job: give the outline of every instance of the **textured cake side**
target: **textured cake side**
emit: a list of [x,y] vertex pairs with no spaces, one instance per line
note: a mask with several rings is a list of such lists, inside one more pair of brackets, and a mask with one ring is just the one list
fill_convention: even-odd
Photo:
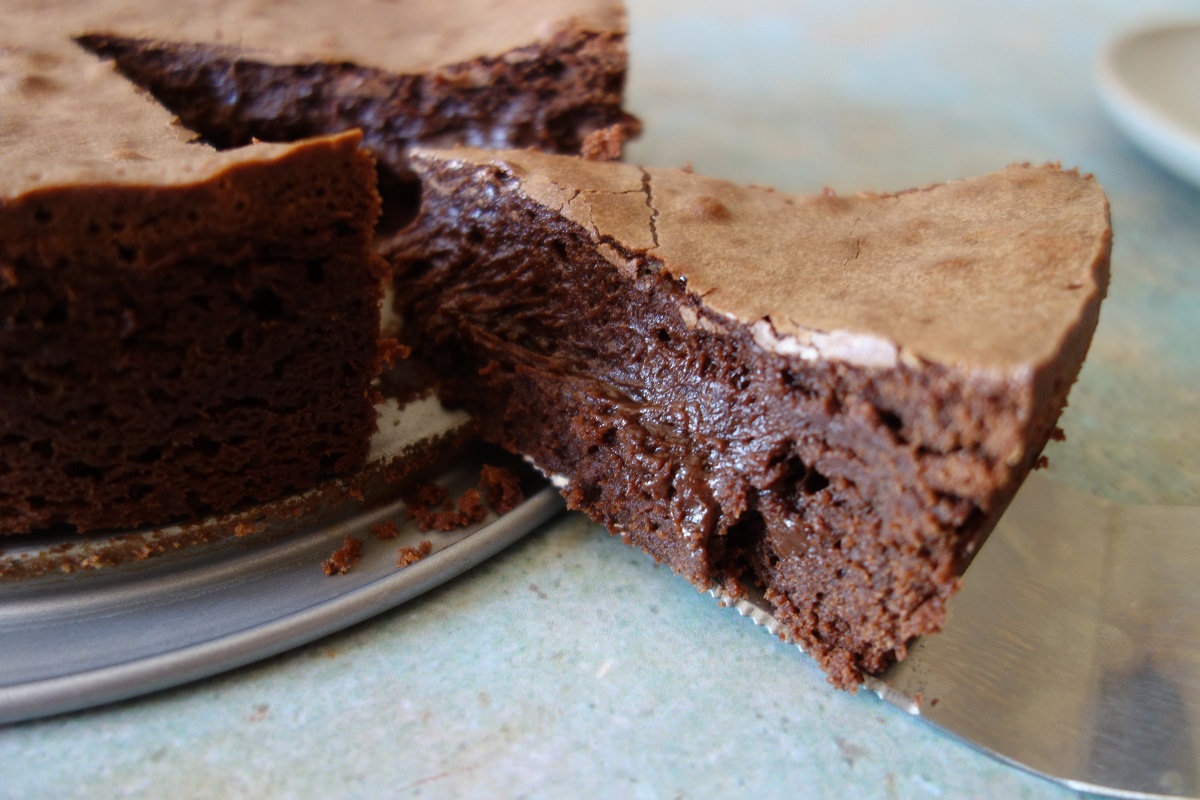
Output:
[[4,534],[61,524],[87,529],[150,524],[266,500],[362,466],[375,423],[370,382],[378,370],[377,345],[382,264],[368,249],[379,208],[372,161],[353,134],[304,144],[264,160],[242,159],[203,181],[166,186],[109,184],[50,186],[0,204],[0,456],[0,517]]
[[[419,356],[434,362],[444,397],[482,417],[484,434],[565,480],[568,501],[704,588],[718,582],[737,595],[749,579],[763,586],[789,633],[810,650],[838,685],[849,686],[901,656],[910,637],[939,629],[960,574],[1051,434],[1082,355],[1051,378],[1001,379],[922,362],[877,367],[809,360],[763,348],[753,328],[715,312],[649,256],[609,239],[599,244],[592,232],[524,196],[519,181],[502,168],[416,160],[426,182],[421,215],[394,243],[389,255],[398,267],[398,302]],[[1079,328],[1084,350],[1095,316]],[[1015,462],[1007,458],[1014,440],[1025,444]]]

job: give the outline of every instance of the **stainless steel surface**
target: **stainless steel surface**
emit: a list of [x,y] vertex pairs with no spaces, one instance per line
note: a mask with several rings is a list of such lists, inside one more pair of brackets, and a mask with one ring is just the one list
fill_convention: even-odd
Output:
[[[1200,507],[1120,505],[1077,492],[1040,473],[1031,476],[968,571],[962,591],[952,601],[944,632],[917,640],[907,659],[865,685],[883,698],[996,757],[1077,789],[1123,797],[1200,797]],[[774,632],[777,626],[762,602],[731,604]]]
[[[275,515],[268,531],[247,537],[231,537],[199,547],[85,573],[0,581],[0,724],[85,708],[170,687],[262,659],[349,626],[404,602],[479,564],[562,509],[562,500],[552,489],[544,486],[509,514],[448,533],[423,533],[405,517],[399,487],[359,500],[342,492],[318,511],[295,517]],[[399,409],[384,410],[384,423],[372,449],[376,459],[401,453],[415,442],[453,429],[462,419],[426,404],[404,414],[413,424],[394,426]],[[350,535],[360,538],[365,549],[361,560],[347,575],[325,576],[320,563]],[[436,478],[455,495],[477,483],[479,459],[471,455]],[[397,569],[397,549],[429,540],[432,554],[409,566]],[[51,550],[54,542],[6,546],[5,559],[22,558],[24,550]],[[380,541],[370,529],[390,519],[398,523],[398,538]]]

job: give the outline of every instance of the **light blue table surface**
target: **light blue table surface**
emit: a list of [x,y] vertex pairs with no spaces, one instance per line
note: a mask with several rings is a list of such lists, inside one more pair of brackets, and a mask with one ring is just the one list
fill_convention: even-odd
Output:
[[[309,647],[198,684],[79,714],[0,728],[0,797],[412,797],[477,796],[1013,798],[1069,797],[1073,793],[990,759],[874,698],[834,691],[810,661],[578,516],[566,514],[478,569],[411,603]],[[1057,161],[1093,172],[1110,193],[1116,234],[1112,285],[1092,351],[1063,421],[1069,440],[1049,450],[1054,475],[1075,486],[1125,501],[1200,503],[1200,191],[1172,178],[1119,137],[1095,100],[1090,69],[1099,47],[1119,30],[1147,19],[1200,14],[1195,2],[969,2],[629,0],[631,33],[630,108],[645,121],[645,134],[629,151],[630,160],[662,166],[693,164],[697,172],[796,191],[898,189],[991,171],[1014,161]]]

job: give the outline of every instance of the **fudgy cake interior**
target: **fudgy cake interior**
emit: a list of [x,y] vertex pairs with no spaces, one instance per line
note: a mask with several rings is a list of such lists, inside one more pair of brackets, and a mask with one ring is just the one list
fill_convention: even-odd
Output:
[[[63,523],[87,529],[151,524],[282,495],[363,465],[375,423],[370,379],[378,372],[377,339],[383,263],[368,253],[379,208],[372,159],[359,148],[357,134],[272,150],[267,146],[197,169],[210,174],[187,180],[188,166],[142,163],[148,184],[134,180],[46,186],[0,204],[0,418],[5,419],[0,464],[0,516],[6,534]],[[186,177],[163,181],[172,168]]]
[[[420,215],[386,253],[397,266],[397,301],[417,356],[434,364],[443,398],[480,416],[483,433],[559,478],[569,502],[704,588],[718,583],[736,595],[751,581],[763,588],[788,632],[810,650],[837,685],[850,686],[903,654],[910,637],[939,629],[959,575],[1051,434],[1096,316],[1084,312],[1066,347],[1074,352],[1067,367],[1029,382],[909,357],[888,366],[809,356],[772,345],[771,330],[717,311],[655,255],[665,231],[648,170],[640,186],[616,192],[647,213],[642,247],[607,229],[601,203],[579,212],[571,206],[589,193],[564,183],[545,191],[560,198],[556,207],[528,188],[542,178],[533,169],[519,174],[503,160],[454,151],[415,158],[425,183]],[[718,230],[731,211],[713,196],[700,196],[689,213]]]

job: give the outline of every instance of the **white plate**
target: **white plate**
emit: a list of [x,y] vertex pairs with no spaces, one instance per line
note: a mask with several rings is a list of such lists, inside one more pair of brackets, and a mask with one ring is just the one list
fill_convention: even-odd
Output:
[[1181,177],[1200,187],[1200,22],[1160,25],[1131,32],[1114,41],[1104,51],[1096,64],[1096,76],[1101,100],[1119,128],[1144,151]]

